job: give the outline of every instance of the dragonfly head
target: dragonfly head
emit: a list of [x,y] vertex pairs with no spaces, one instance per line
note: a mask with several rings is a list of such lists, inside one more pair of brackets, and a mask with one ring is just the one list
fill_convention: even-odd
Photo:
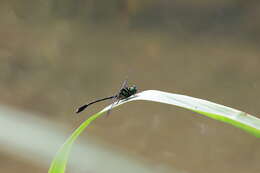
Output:
[[130,90],[131,95],[133,95],[137,93],[137,88],[134,84],[133,86],[129,87],[129,92]]

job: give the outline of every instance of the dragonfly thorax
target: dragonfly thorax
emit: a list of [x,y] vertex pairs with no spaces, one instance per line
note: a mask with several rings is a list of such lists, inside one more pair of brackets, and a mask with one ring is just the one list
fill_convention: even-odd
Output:
[[129,97],[137,93],[137,89],[136,86],[132,86],[130,87],[126,87],[121,89],[117,97],[120,99],[124,99]]

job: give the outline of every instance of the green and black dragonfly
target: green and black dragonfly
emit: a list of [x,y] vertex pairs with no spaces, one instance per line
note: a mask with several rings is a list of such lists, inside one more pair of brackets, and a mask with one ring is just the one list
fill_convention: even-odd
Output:
[[[95,103],[107,100],[113,99],[115,100],[112,104],[111,108],[109,109],[111,109],[115,103],[117,104],[120,100],[125,99],[137,93],[137,87],[135,85],[128,87],[128,83],[127,80],[125,80],[121,87],[121,88],[117,94],[113,96],[108,97],[100,99],[97,100],[83,105],[76,110],[76,113],[79,113],[86,109],[87,107]],[[107,112],[109,113],[110,110]]]

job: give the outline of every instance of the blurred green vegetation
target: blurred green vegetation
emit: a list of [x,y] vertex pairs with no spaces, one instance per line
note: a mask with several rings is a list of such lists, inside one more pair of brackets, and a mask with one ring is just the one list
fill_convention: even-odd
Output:
[[2,17],[9,21],[14,20],[14,17],[21,22],[37,25],[47,25],[58,20],[77,21],[82,25],[87,24],[113,24],[118,23],[115,26],[127,25],[127,27],[136,28],[144,28],[153,27],[161,29],[176,30],[176,26],[180,25],[181,30],[186,30],[193,33],[200,32],[211,32],[223,28],[222,32],[226,32],[228,33],[235,30],[238,32],[249,30],[257,32],[259,31],[259,21],[255,19],[259,16],[259,2],[256,0],[245,1],[241,0],[184,0],[178,0],[172,1],[164,0],[160,1],[156,0],[144,0],[140,1],[136,0],[113,0],[109,1],[97,0],[48,0],[44,1],[40,0],[30,0],[20,1],[18,0],[6,1],[1,0]]

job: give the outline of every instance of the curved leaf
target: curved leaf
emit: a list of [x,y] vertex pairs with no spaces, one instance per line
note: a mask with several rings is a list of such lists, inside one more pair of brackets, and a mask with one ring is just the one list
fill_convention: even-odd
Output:
[[[174,105],[180,107],[196,112],[214,119],[230,124],[246,131],[259,138],[260,136],[260,119],[241,111],[225,106],[208,101],[188,96],[178,94],[174,94],[155,90],[148,90],[142,92],[123,100],[120,100],[118,104],[117,104],[112,107],[114,108],[128,102],[136,100],[144,100],[157,102]],[[51,165],[48,173],[64,173],[66,166],[70,150],[74,142],[77,138],[91,122],[101,116],[105,112],[111,108],[111,104],[101,111],[93,115],[80,125],[67,140],[60,149],[57,153]]]

